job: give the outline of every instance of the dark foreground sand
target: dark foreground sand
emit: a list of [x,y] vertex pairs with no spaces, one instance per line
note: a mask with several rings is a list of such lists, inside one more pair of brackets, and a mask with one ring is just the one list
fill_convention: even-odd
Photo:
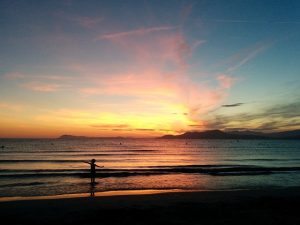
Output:
[[113,224],[150,225],[161,224],[165,225],[180,224],[184,225],[199,224],[251,224],[255,225],[262,224],[294,224],[292,225],[300,224],[300,188],[291,188],[287,189],[279,189],[254,191],[180,192],[140,195],[114,196],[90,197],[59,199],[33,200],[20,201],[0,202],[0,216],[1,224],[32,224],[46,225],[49,224]]

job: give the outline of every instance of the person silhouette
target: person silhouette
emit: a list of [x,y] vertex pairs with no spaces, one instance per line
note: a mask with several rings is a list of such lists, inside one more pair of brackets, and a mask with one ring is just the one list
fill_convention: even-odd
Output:
[[94,185],[95,183],[96,171],[96,167],[102,168],[104,166],[97,166],[99,165],[95,164],[96,160],[94,159],[93,158],[90,162],[86,162],[84,163],[90,164],[90,171],[91,185]]

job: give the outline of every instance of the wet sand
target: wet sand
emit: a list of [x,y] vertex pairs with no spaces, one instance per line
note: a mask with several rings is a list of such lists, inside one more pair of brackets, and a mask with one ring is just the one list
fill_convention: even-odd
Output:
[[78,195],[74,196],[61,196],[53,199],[49,198],[18,200],[4,202],[0,202],[0,219],[7,224],[41,224],[45,225],[50,224],[108,224],[112,225],[117,224],[147,225],[160,224],[168,225],[173,224],[256,224],[300,224],[300,188],[289,188],[285,189],[248,190],[230,191],[220,191],[190,192],[174,191],[166,193],[151,192],[151,190],[144,192],[138,192],[129,194],[125,192],[116,194],[110,194],[93,197],[87,197]]

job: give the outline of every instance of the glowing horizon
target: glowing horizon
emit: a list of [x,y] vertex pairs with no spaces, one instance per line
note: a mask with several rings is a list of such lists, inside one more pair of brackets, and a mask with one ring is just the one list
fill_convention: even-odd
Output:
[[[283,130],[300,129],[299,66],[296,62],[300,55],[297,49],[299,38],[299,23],[296,12],[291,11],[283,23],[276,17],[278,8],[273,8],[258,1],[252,5],[245,3],[249,9],[246,15],[230,14],[224,6],[224,2],[214,5],[202,3],[173,1],[161,5],[154,0],[145,5],[136,1],[124,5],[123,11],[119,9],[121,2],[91,2],[87,4],[77,1],[54,1],[29,4],[24,2],[0,3],[4,15],[3,34],[1,38],[0,65],[0,137],[55,137],[65,134],[91,136],[153,137],[168,134],[177,134],[187,131],[213,129],[244,129],[270,132]],[[269,14],[256,15],[256,7],[264,7]],[[168,9],[169,13],[158,11],[160,7]],[[237,11],[244,6],[238,4],[233,6]],[[206,11],[212,13],[205,16],[201,14]],[[269,24],[264,21],[275,21]],[[19,14],[14,13],[18,8]]]

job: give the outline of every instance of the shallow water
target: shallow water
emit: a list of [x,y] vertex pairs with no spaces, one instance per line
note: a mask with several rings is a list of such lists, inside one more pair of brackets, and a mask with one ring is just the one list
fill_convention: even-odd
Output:
[[28,140],[14,139],[0,139],[0,146],[6,146],[0,149],[0,196],[18,196],[49,195],[90,192],[92,188],[89,184],[89,166],[83,162],[96,158],[97,164],[105,167],[97,170],[97,183],[92,191],[147,189],[171,189],[175,188],[186,189],[214,190],[233,189],[256,189],[270,187],[300,186],[300,141],[290,140],[176,140],[150,139],[91,139],[73,140],[51,139]]

